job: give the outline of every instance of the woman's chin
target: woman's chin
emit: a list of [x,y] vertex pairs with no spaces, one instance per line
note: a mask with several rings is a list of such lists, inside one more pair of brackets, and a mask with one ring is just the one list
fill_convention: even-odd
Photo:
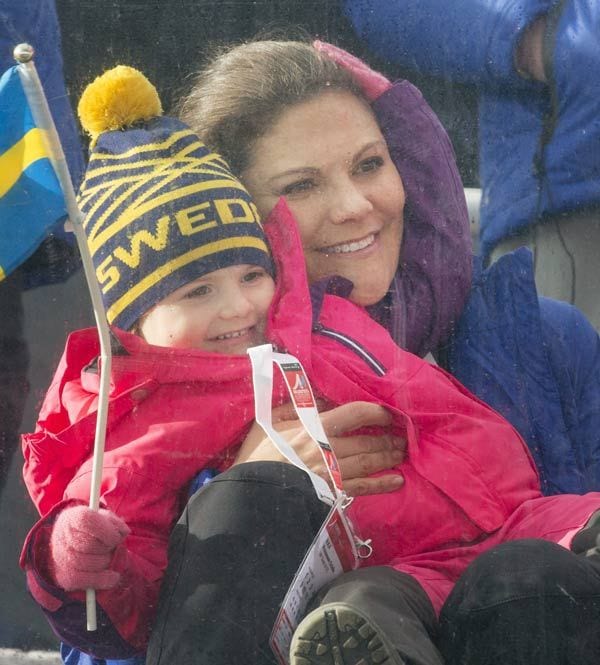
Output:
[[390,287],[390,283],[389,282],[384,285],[363,286],[363,287],[354,288],[349,295],[349,300],[354,303],[362,307],[366,307],[377,303],[385,297]]

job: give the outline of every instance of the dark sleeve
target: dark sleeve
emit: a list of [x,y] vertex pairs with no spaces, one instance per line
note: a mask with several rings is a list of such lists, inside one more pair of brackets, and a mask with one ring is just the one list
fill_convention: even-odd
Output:
[[552,0],[527,0],[519,2],[512,0],[452,0],[416,0],[401,2],[370,0],[344,0],[345,11],[359,36],[363,38],[376,54],[391,61],[426,74],[445,77],[464,83],[484,84],[489,81],[518,82],[518,77],[513,62],[514,48],[524,29],[539,15],[545,13],[556,3]]

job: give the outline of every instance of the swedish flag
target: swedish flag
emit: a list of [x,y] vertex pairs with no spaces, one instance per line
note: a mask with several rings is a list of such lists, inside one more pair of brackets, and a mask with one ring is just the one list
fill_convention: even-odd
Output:
[[43,130],[36,126],[21,81],[16,65],[6,71],[0,79],[0,281],[31,255],[52,227],[67,214],[62,191],[45,146]]

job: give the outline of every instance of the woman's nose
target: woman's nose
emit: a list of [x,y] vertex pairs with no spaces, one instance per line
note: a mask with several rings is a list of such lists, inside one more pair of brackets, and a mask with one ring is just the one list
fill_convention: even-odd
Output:
[[330,217],[332,222],[337,224],[355,221],[360,221],[373,210],[373,206],[366,193],[362,190],[360,186],[350,180],[339,183],[330,194]]

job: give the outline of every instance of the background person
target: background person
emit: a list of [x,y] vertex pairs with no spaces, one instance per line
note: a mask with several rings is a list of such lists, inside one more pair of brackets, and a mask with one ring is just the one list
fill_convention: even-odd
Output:
[[[27,376],[29,353],[24,336],[22,292],[29,289],[66,280],[79,266],[77,253],[61,224],[57,225],[31,257],[5,279],[0,280],[0,310],[6,323],[0,332],[0,495],[7,478],[13,454],[18,445],[21,420],[29,387]],[[83,173],[83,159],[72,111],[70,107],[63,77],[60,36],[54,2],[43,0],[34,8],[30,6],[8,7],[4,10],[0,30],[0,73],[15,65],[13,50],[17,44],[25,42],[35,44],[36,66],[63,144],[72,179],[77,185]]]
[[[80,322],[86,312],[73,313],[77,298],[71,298],[73,283],[78,279],[79,257],[69,234],[63,233],[61,221],[27,260],[0,282],[0,454],[0,519],[5,535],[0,542],[0,584],[6,600],[0,604],[0,648],[49,648],[56,644],[56,639],[38,617],[39,613],[24,590],[24,581],[18,566],[20,544],[35,517],[19,472],[22,465],[19,449],[20,431],[31,425],[39,388],[50,376],[44,373],[44,363],[52,354],[53,331],[59,328],[57,339],[64,334],[65,319],[75,316]],[[72,180],[77,185],[83,173],[84,161],[73,113],[70,106],[64,78],[59,27],[54,0],[23,2],[8,0],[0,4],[0,74],[15,65],[13,51],[16,45],[27,41],[35,47],[35,63],[63,144]],[[56,317],[57,306],[52,307],[52,321],[46,319],[44,306],[58,296],[70,299],[64,317]],[[5,178],[5,166],[0,169],[0,181]],[[0,124],[4,130],[6,121],[2,117]],[[0,212],[0,224],[6,221]],[[93,321],[91,311],[87,320]]]

